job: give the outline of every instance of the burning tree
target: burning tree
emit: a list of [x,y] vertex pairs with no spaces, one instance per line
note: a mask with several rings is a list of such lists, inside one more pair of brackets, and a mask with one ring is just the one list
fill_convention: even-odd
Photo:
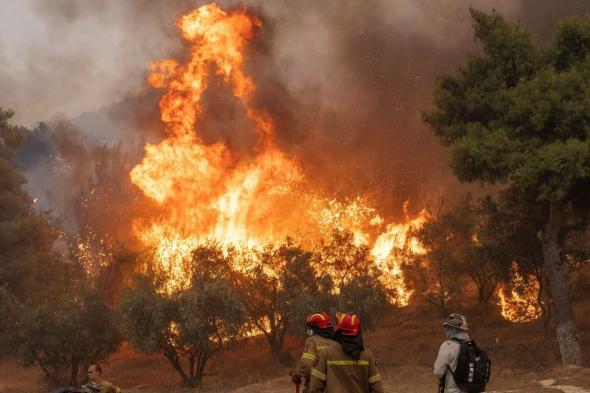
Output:
[[[311,248],[335,229],[353,231],[356,241],[362,241],[375,254],[373,262],[386,271],[392,291],[401,290],[400,305],[407,301],[402,273],[392,251],[400,248],[410,225],[386,225],[383,218],[360,196],[345,203],[327,197],[311,189],[306,181],[298,158],[283,151],[276,142],[274,122],[265,111],[253,104],[256,90],[254,81],[245,68],[247,48],[262,23],[259,19],[243,10],[227,12],[215,4],[208,4],[182,16],[176,23],[183,37],[192,47],[190,55],[185,62],[166,60],[154,62],[149,82],[155,88],[165,89],[159,104],[167,138],[156,145],[148,144],[142,161],[131,170],[130,179],[154,205],[155,214],[148,216],[143,215],[134,222],[134,232],[145,247],[156,249],[154,263],[160,270],[168,272],[171,282],[188,285],[185,266],[194,248],[211,240],[218,242],[225,248],[234,248],[244,253],[255,254],[267,244],[278,246],[282,239],[293,236]],[[232,100],[239,103],[247,120],[237,132],[254,138],[253,146],[248,147],[248,154],[238,151],[225,141],[206,143],[204,92],[213,86],[211,78],[227,85]]]
[[563,239],[567,229],[567,216],[578,197],[588,193],[590,181],[590,150],[587,132],[590,116],[588,100],[590,93],[590,23],[588,19],[572,19],[559,24],[554,41],[548,49],[536,47],[530,36],[520,28],[509,24],[500,15],[472,11],[476,39],[483,44],[483,55],[473,56],[455,75],[442,77],[435,94],[436,109],[423,117],[445,144],[451,146],[451,165],[461,181],[505,182],[527,194],[535,196],[535,202],[545,210],[545,222],[539,237],[555,313],[557,338],[563,364],[582,365],[582,357],[571,305],[568,278],[568,266],[562,259]]
[[499,303],[504,318],[512,322],[527,322],[538,318],[542,313],[542,309],[538,302],[540,288],[539,284],[531,274],[527,277],[523,276],[519,270],[517,262],[513,262],[510,272],[507,288],[502,288],[498,291]]
[[[502,271],[503,283],[498,290],[498,294],[509,300],[514,287],[512,283],[514,276],[514,262],[519,275],[526,277],[527,286],[538,290],[529,290],[526,299],[531,302],[527,307],[541,310],[545,326],[549,322],[550,312],[550,296],[547,289],[547,278],[544,270],[542,249],[539,242],[538,233],[544,222],[544,209],[534,201],[534,197],[523,193],[514,188],[508,188],[499,193],[496,198],[488,197],[482,199],[477,210],[480,217],[480,234],[482,242],[487,249],[489,254],[493,255]],[[509,309],[512,303],[504,300],[501,304],[504,317],[512,313]],[[524,292],[521,285],[516,294]],[[540,315],[534,312],[535,317]],[[535,296],[531,297],[532,292]]]
[[416,260],[414,268],[414,281],[418,283],[420,290],[426,301],[438,307],[444,317],[447,313],[448,304],[454,300],[460,290],[460,283],[458,279],[460,275],[456,250],[463,240],[456,235],[456,217],[449,212],[443,211],[443,205],[441,201],[434,213],[432,213],[422,227],[414,231],[412,235],[419,241],[424,253],[415,256]]
[[304,250],[301,246],[294,244],[290,239],[285,242],[278,246],[270,245],[260,250],[241,256],[247,260],[240,263],[242,272],[239,276],[237,285],[244,297],[249,320],[255,331],[261,332],[269,344],[271,351],[281,359],[286,358],[282,352],[286,332],[303,333],[302,324],[306,315],[316,310],[323,309],[330,306],[330,297],[331,281],[320,281],[311,263],[312,253]]
[[337,312],[352,312],[357,314],[363,322],[363,326],[370,329],[375,326],[387,302],[387,292],[381,280],[382,274],[372,258],[370,250],[366,244],[356,242],[353,233],[348,231],[334,230],[331,237],[326,241],[322,242],[315,252],[314,263],[318,272],[325,277],[330,277],[334,283],[333,291],[335,298],[335,302],[331,308]]

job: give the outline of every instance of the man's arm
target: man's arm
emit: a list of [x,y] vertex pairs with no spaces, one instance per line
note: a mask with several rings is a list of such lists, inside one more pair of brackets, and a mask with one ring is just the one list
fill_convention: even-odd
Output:
[[440,346],[437,358],[434,364],[434,375],[440,380],[442,380],[446,373],[447,368],[450,364],[451,350],[451,342],[446,341]]
[[300,359],[296,368],[295,373],[302,378],[306,378],[306,379],[310,377],[310,373],[317,356],[317,352],[315,343],[309,338],[305,340],[304,351]]
[[327,379],[327,364],[326,357],[324,353],[320,353],[316,364],[311,370],[311,379],[310,384],[309,393],[322,393],[325,387]]
[[381,377],[377,367],[375,359],[371,352],[369,363],[369,380],[370,393],[384,393],[384,390]]

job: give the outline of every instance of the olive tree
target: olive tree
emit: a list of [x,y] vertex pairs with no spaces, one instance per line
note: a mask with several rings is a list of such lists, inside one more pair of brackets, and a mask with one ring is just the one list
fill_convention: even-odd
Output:
[[324,308],[330,301],[330,280],[320,280],[311,264],[312,253],[289,240],[278,246],[270,245],[245,256],[245,269],[237,282],[239,288],[245,299],[245,306],[250,324],[264,335],[273,354],[278,355],[282,360],[282,352],[285,336],[288,332],[299,333],[307,314]]
[[314,254],[314,265],[322,277],[329,277],[333,282],[332,292],[334,296],[330,308],[335,313],[356,313],[363,322],[364,328],[373,329],[379,320],[387,304],[387,291],[381,280],[382,274],[372,258],[368,246],[364,244],[358,244],[350,231],[334,230],[329,238],[321,242]]
[[[228,268],[222,252],[200,248],[195,252],[193,260],[194,270],[201,273],[192,275],[190,286],[168,294],[157,276],[143,275],[137,277],[135,284],[124,296],[120,308],[124,335],[134,348],[145,353],[162,353],[181,377],[183,386],[196,387],[201,385],[208,361],[225,346],[240,337],[245,320],[244,306],[241,296],[229,281],[217,276],[214,271],[220,272],[225,269],[208,270],[215,265],[209,264],[214,261]],[[205,255],[207,259],[199,259]]]
[[67,293],[58,297],[50,298],[45,302],[35,306],[13,305],[16,314],[12,314],[12,321],[19,327],[12,333],[16,333],[13,343],[16,353],[25,365],[38,365],[45,375],[53,384],[75,386],[86,376],[86,367],[90,364],[102,361],[117,349],[120,342],[120,335],[117,328],[115,312],[107,305],[100,293],[92,290],[85,290],[81,293]]

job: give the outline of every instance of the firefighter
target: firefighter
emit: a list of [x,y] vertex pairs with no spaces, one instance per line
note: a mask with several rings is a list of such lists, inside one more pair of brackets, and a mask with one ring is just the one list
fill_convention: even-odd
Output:
[[82,386],[82,393],[121,393],[121,389],[113,384],[107,381],[102,378],[102,368],[98,365],[90,365],[87,372],[89,381],[87,384]]
[[384,391],[373,353],[369,349],[364,347],[359,319],[356,315],[344,314],[339,317],[335,333],[336,344],[319,353],[318,361],[311,371],[310,393],[383,393]]
[[324,350],[334,343],[333,339],[334,333],[330,317],[324,312],[312,313],[306,318],[307,332],[307,337],[304,344],[304,350],[296,369],[292,374],[292,380],[298,386],[304,379],[304,393],[309,392],[310,374],[312,367],[317,361],[319,352]]

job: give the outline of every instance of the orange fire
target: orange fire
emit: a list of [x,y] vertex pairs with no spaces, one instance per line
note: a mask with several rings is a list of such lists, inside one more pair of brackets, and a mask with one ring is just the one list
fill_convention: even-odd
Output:
[[[225,12],[217,4],[208,4],[181,17],[177,23],[182,35],[192,46],[191,55],[186,63],[167,60],[152,63],[149,82],[153,87],[167,89],[159,103],[167,138],[158,145],[146,145],[144,158],[130,173],[132,182],[159,205],[159,216],[155,219],[136,221],[134,227],[137,236],[148,246],[154,248],[159,267],[170,276],[170,289],[184,286],[187,282],[185,263],[192,250],[198,245],[212,240],[222,245],[248,249],[283,240],[287,235],[316,240],[334,227],[350,230],[359,244],[369,244],[375,239],[372,254],[377,263],[382,266],[388,281],[400,290],[399,304],[407,304],[407,294],[399,264],[392,260],[393,251],[408,246],[407,232],[412,225],[420,225],[422,217],[401,225],[383,225],[383,219],[361,198],[346,202],[329,199],[304,191],[304,176],[297,159],[281,151],[275,143],[273,121],[267,114],[254,107],[251,101],[256,88],[253,79],[244,71],[244,54],[248,43],[261,25],[260,20],[244,11]],[[203,114],[202,98],[213,72],[229,85],[234,96],[240,101],[251,124],[251,129],[257,140],[250,157],[239,156],[223,143],[205,144],[200,136],[199,127]],[[416,251],[420,247],[413,243],[409,246]],[[379,230],[384,227],[386,231],[379,235]]]
[[406,211],[406,223],[398,224],[389,224],[385,232],[379,235],[372,248],[371,253],[376,262],[383,272],[383,281],[386,287],[394,292],[390,301],[400,306],[408,306],[410,297],[413,292],[407,288],[404,279],[402,268],[402,259],[399,255],[400,252],[407,251],[414,254],[423,254],[424,250],[419,242],[414,238],[407,236],[412,229],[419,229],[428,219],[427,210],[422,210],[418,217],[412,220],[407,214],[407,201],[404,207],[404,211]]
[[511,268],[511,277],[506,287],[502,287],[498,290],[499,304],[501,308],[501,314],[507,320],[516,323],[522,323],[537,319],[541,316],[542,310],[538,303],[539,283],[534,277],[530,276],[525,278],[519,271],[518,264],[513,262]]

